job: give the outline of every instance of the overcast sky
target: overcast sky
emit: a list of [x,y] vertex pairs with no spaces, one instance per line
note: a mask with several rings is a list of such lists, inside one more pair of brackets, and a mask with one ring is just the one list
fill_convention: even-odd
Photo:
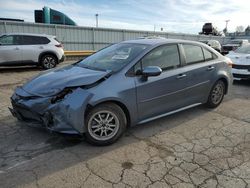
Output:
[[158,32],[162,27],[164,31],[171,32],[194,33],[196,34],[201,31],[202,25],[206,22],[211,22],[218,28],[219,32],[225,28],[225,20],[230,20],[228,27],[228,31],[234,31],[237,26],[241,25],[245,27],[250,24],[250,0],[168,0],[88,0],[27,0],[23,1],[19,0],[0,0],[0,17],[16,18],[23,19],[28,22],[34,22],[34,9],[41,9],[45,6],[55,9],[64,13],[76,22],[79,26],[95,26],[95,14],[99,13],[99,27],[112,28],[132,29],[137,30],[146,30],[153,31],[155,26]]

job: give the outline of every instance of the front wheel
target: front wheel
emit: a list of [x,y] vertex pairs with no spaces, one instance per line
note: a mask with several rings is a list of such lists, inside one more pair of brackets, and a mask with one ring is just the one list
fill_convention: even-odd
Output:
[[216,108],[222,101],[224,97],[225,91],[225,84],[222,80],[218,80],[214,85],[211,90],[209,95],[207,103],[206,103],[208,107],[212,108]]
[[89,143],[96,145],[108,145],[114,143],[122,134],[125,130],[127,122],[126,117],[123,111],[118,105],[111,103],[105,103],[107,104],[102,104],[95,107],[87,114],[85,123],[86,127],[86,138]]

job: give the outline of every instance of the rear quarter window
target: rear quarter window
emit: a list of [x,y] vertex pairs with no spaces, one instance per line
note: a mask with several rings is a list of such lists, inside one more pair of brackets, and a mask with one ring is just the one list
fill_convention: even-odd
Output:
[[204,57],[206,61],[212,60],[217,58],[217,56],[215,54],[204,48],[203,49]]
[[194,45],[190,44],[184,44],[182,45],[183,47],[186,59],[186,63],[188,64],[192,64],[197,63],[204,61],[204,58],[202,48],[199,46]]
[[40,44],[46,44],[50,43],[50,40],[46,37],[40,37]]

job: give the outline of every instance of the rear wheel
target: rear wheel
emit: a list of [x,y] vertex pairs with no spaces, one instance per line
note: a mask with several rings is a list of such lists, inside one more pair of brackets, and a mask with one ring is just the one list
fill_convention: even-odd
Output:
[[222,80],[218,80],[214,85],[211,90],[210,93],[209,98],[208,96],[207,106],[211,108],[216,108],[222,101],[224,97],[225,92],[225,88],[226,88],[225,84]]
[[49,55],[44,55],[41,59],[40,63],[43,68],[46,69],[50,69],[56,67],[57,62],[57,58],[55,56],[48,54]]
[[113,143],[121,136],[124,131],[125,130],[127,121],[126,122],[126,117],[123,111],[118,105],[111,103],[105,103],[107,104],[102,104],[92,109],[88,114],[86,118],[85,124],[86,126],[86,137],[88,142],[95,145],[108,145]]

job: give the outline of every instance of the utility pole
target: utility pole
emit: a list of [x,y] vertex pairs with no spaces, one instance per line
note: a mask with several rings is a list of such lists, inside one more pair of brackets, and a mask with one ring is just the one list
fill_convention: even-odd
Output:
[[99,14],[95,14],[96,20],[96,27],[98,27],[98,18]]

